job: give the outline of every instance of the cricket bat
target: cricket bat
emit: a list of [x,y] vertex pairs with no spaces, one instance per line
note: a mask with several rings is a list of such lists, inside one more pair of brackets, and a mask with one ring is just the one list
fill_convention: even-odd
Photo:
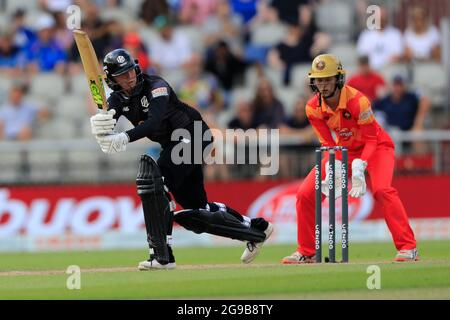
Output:
[[96,54],[94,50],[91,42],[88,36],[84,31],[80,30],[74,30],[73,33],[76,44],[79,52],[90,90],[93,99],[98,108],[107,111],[107,105],[105,93],[103,85],[103,77],[98,64],[98,60]]

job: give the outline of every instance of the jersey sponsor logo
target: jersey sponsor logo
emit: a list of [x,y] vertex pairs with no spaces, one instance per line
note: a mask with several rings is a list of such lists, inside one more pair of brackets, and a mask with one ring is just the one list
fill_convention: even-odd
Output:
[[151,91],[153,99],[154,98],[161,96],[168,96],[168,91],[166,87],[160,87]]
[[350,129],[346,128],[342,128],[337,132],[339,136],[342,140],[347,141],[352,137],[353,137],[353,133]]
[[365,111],[360,114],[359,119],[361,121],[365,121],[370,119],[373,115],[373,114],[371,109],[369,109]]
[[141,104],[144,109],[147,108],[148,108],[149,104],[149,102],[147,98],[147,96],[143,96],[141,99]]
[[343,117],[348,120],[352,119],[351,118],[351,113],[349,111],[345,110],[343,114]]

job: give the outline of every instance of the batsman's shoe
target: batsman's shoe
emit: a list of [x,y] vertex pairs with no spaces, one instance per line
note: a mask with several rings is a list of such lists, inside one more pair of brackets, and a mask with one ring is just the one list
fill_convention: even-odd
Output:
[[418,251],[415,247],[414,249],[406,250],[402,250],[398,251],[396,257],[395,256],[395,261],[399,262],[418,261],[419,259]]
[[300,264],[315,263],[315,255],[311,256],[306,256],[297,251],[295,252],[289,256],[284,257],[281,262],[283,264]]
[[241,261],[246,264],[249,263],[255,259],[260,252],[261,248],[265,241],[267,241],[273,232],[273,225],[269,222],[267,227],[264,232],[266,236],[265,240],[262,242],[254,243],[256,242],[247,242],[246,244],[246,248],[244,252],[241,257]]
[[175,267],[169,267],[170,263],[164,265],[159,263],[156,259],[148,259],[150,260],[143,261],[139,263],[138,268],[139,270],[143,271],[148,270],[167,269],[172,269]]
[[171,246],[168,246],[169,252],[169,263],[165,264],[164,265],[160,263],[155,259],[153,254],[151,254],[149,259],[145,261],[141,261],[138,266],[138,269],[143,271],[147,270],[162,269],[175,269],[176,267],[175,258],[173,254]]

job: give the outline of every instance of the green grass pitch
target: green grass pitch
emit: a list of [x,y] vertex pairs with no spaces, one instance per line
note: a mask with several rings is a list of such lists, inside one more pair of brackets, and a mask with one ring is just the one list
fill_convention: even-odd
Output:
[[[350,248],[350,264],[292,265],[288,266],[279,264],[280,258],[295,251],[295,245],[266,245],[256,260],[251,265],[242,265],[239,260],[244,246],[205,248],[175,248],[178,268],[174,270],[138,271],[136,267],[138,262],[146,257],[146,250],[94,251],[43,253],[0,253],[0,299],[450,299],[450,241],[421,241],[419,245],[421,261],[412,263],[392,263],[395,252],[392,243],[365,243],[353,244]],[[69,265],[78,265],[81,270],[81,290],[68,290],[65,284],[70,275],[65,272]],[[366,271],[369,265],[378,265],[381,273],[381,289],[368,290],[366,282],[371,275]]]

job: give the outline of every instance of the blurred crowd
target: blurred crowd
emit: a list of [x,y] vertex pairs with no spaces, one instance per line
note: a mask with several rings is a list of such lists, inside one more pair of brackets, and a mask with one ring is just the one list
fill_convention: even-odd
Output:
[[[391,11],[381,3],[380,29],[366,29],[366,1],[298,0],[144,0],[139,1],[113,0],[43,0],[29,2],[2,0],[0,7],[3,22],[0,27],[0,139],[19,140],[50,137],[42,128],[56,121],[67,120],[96,112],[83,83],[75,80],[84,76],[78,53],[70,30],[66,28],[66,8],[72,4],[79,5],[82,13],[81,28],[87,32],[100,61],[109,50],[122,47],[130,51],[145,72],[164,76],[182,100],[201,111],[212,128],[279,128],[281,136],[298,138],[300,147],[286,147],[282,162],[303,161],[295,158],[301,148],[315,145],[317,141],[305,115],[305,104],[312,95],[306,76],[312,60],[319,53],[332,52],[340,57],[347,72],[348,84],[362,91],[371,100],[378,119],[383,126],[404,131],[418,131],[430,128],[445,128],[447,122],[438,123],[432,119],[432,110],[448,109],[448,101],[438,97],[445,97],[446,82],[435,84],[439,76],[434,70],[443,71],[442,37],[439,25],[435,25],[436,11],[431,14],[430,7],[419,1],[407,6],[401,0],[391,1],[399,4]],[[88,136],[87,125],[70,131],[77,137]],[[406,23],[398,25],[395,14],[407,11]],[[338,11],[343,10],[352,19],[347,23]],[[210,176],[227,174],[217,169]],[[416,152],[425,152],[422,146],[416,146]],[[64,119],[60,114],[64,107]],[[427,66],[422,72],[420,66]],[[80,121],[89,122],[81,117]]]

